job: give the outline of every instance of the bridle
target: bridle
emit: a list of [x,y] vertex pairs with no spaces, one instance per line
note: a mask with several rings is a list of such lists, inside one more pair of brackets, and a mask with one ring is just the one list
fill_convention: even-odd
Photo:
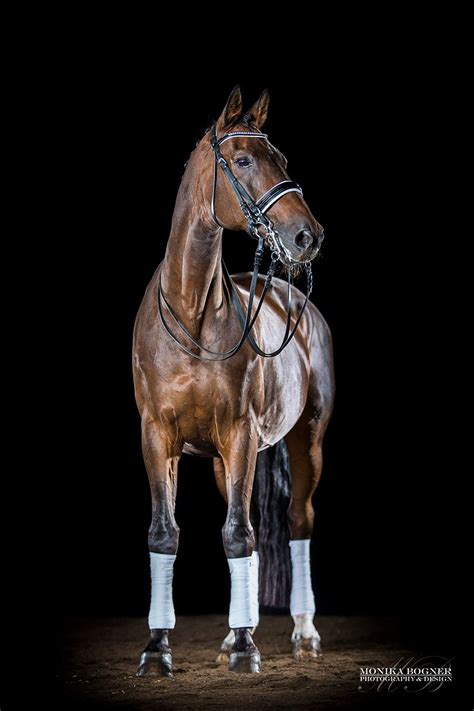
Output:
[[[268,190],[256,202],[249,194],[233,173],[221,152],[220,147],[225,141],[238,137],[262,139],[268,141],[267,135],[262,133],[241,131],[230,132],[217,139],[215,123],[210,130],[210,143],[215,156],[211,205],[211,213],[214,220],[219,227],[225,228],[217,218],[215,206],[218,166],[220,166],[238,198],[240,208],[246,219],[248,233],[258,241],[254,259],[254,267],[249,292],[249,299],[245,314],[238,294],[223,259],[222,262],[224,280],[242,327],[242,333],[236,344],[226,352],[215,352],[199,343],[180,320],[163,293],[160,274],[158,290],[158,307],[161,322],[169,336],[185,353],[199,360],[212,361],[223,361],[235,355],[247,340],[255,352],[262,357],[275,357],[285,348],[294,336],[309,299],[313,286],[310,260],[303,262],[295,262],[266,213],[277,201],[290,192],[296,192],[303,196],[302,188],[295,182],[288,180],[281,181]],[[288,272],[287,318],[284,337],[280,345],[275,351],[268,353],[261,350],[251,335],[251,331],[255,323],[276,270],[278,262],[286,263]],[[307,280],[306,296],[293,328],[290,333],[292,310],[292,270],[295,263],[304,264]],[[265,244],[269,246],[271,253],[271,261],[266,276],[264,286],[253,317],[252,310],[261,262],[263,257]],[[192,351],[182,344],[168,326],[163,313],[163,303],[176,324],[193,345],[213,357],[203,356]]]
[[237,131],[228,133],[218,139],[216,133],[216,124],[211,127],[211,144],[215,158],[214,163],[213,186],[211,198],[211,213],[214,220],[220,227],[224,227],[217,217],[215,205],[217,182],[218,166],[220,166],[234,191],[238,199],[240,208],[247,221],[247,230],[250,235],[258,239],[260,235],[260,230],[262,226],[266,233],[265,238],[272,252],[276,252],[279,259],[283,254],[290,265],[294,261],[289,251],[284,245],[279,235],[273,228],[273,224],[265,214],[277,201],[290,192],[297,192],[302,196],[303,192],[300,186],[295,182],[288,180],[281,181],[264,193],[258,200],[254,201],[233,173],[227,162],[221,153],[220,146],[228,140],[240,137],[262,139],[268,142],[267,134],[256,132]]

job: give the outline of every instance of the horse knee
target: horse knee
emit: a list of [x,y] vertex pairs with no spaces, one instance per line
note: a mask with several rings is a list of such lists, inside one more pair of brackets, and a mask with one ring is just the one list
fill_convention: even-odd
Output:
[[291,501],[288,509],[287,516],[290,532],[290,536],[292,540],[298,540],[310,538],[313,530],[314,518],[314,511],[311,500],[303,502],[299,501]]
[[160,522],[152,521],[149,529],[148,542],[149,551],[155,553],[175,555],[177,553],[180,529],[175,521],[169,520],[165,522]]
[[228,517],[222,530],[223,542],[224,548],[227,558],[238,558],[251,556],[255,548],[255,538],[253,529],[249,521],[242,521],[232,515]]

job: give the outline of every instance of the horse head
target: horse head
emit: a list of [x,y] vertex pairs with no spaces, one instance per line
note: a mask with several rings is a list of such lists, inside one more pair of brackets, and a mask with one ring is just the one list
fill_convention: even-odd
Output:
[[[287,161],[283,154],[269,142],[267,137],[261,130],[267,118],[269,102],[269,94],[267,89],[247,112],[243,110],[240,88],[236,87],[231,93],[217,122],[211,131],[211,145],[215,153],[215,160],[211,202],[212,217],[219,226],[235,231],[241,230],[252,231],[256,237],[266,226],[258,221],[268,222],[274,235],[273,241],[267,230],[270,247],[278,251],[280,259],[287,264],[308,262],[317,255],[325,233],[303,198],[301,188],[290,180],[287,171]],[[256,228],[249,229],[249,210],[256,223]],[[209,140],[206,135],[201,143]],[[256,218],[253,213],[256,207]]]

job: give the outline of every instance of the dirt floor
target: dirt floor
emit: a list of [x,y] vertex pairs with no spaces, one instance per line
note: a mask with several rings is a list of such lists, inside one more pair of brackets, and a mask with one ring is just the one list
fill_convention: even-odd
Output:
[[361,666],[391,666],[401,657],[408,657],[414,652],[400,645],[396,621],[390,619],[327,617],[316,618],[316,624],[322,637],[323,656],[315,661],[295,662],[291,656],[290,637],[292,630],[291,618],[283,616],[263,616],[254,637],[262,656],[262,673],[255,675],[233,673],[214,662],[221,642],[227,631],[226,616],[178,617],[176,628],[170,635],[173,654],[174,678],[136,678],[135,672],[140,652],[147,640],[147,628],[145,619],[120,619],[71,621],[66,624],[63,666],[60,682],[62,697],[60,707],[64,709],[102,708],[112,706],[122,709],[231,709],[273,709],[436,708],[443,706],[444,691],[433,694],[408,694],[401,688],[394,692],[360,689],[359,670]]

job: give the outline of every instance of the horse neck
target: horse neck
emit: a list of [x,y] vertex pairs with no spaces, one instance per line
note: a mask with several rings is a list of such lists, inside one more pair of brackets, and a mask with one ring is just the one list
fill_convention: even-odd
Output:
[[222,251],[222,229],[216,229],[208,216],[201,182],[198,178],[203,177],[194,155],[189,162],[178,193],[172,221],[171,231],[161,272],[162,287],[166,296],[170,299],[184,324],[196,332],[205,315],[222,308],[224,304],[223,296],[221,259]]

